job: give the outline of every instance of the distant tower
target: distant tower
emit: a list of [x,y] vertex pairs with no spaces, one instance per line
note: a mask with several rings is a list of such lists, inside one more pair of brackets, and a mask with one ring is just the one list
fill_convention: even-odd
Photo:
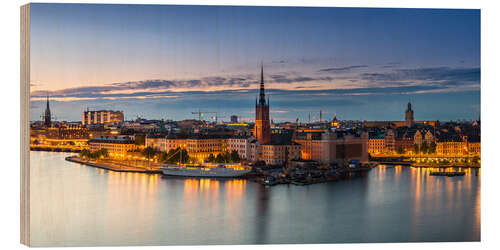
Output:
[[334,118],[331,123],[331,127],[338,128],[339,124],[338,120],[337,119],[336,114],[335,112]]
[[412,103],[408,102],[407,109],[405,112],[405,125],[408,127],[412,127],[414,124],[414,113],[412,109],[411,104]]
[[262,144],[269,143],[271,140],[270,119],[269,118],[269,98],[266,103],[265,96],[265,92],[263,72],[263,65],[261,65],[261,73],[260,92],[259,101],[256,100],[256,106],[255,110],[256,114],[255,123],[254,134],[258,141]]
[[43,125],[44,123],[45,127],[50,128],[52,125],[52,121],[50,119],[51,115],[50,115],[49,98],[49,96],[47,96],[47,107],[45,109],[45,114],[43,116]]

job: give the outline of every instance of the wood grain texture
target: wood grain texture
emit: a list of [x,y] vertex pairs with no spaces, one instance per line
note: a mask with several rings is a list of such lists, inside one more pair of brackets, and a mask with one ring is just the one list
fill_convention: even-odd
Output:
[[21,221],[20,225],[21,233],[20,239],[22,244],[30,246],[30,173],[29,142],[29,105],[30,83],[30,4],[21,6],[20,21],[20,92],[21,126],[20,158],[21,166],[20,172],[21,176],[21,195],[20,199],[21,201]]

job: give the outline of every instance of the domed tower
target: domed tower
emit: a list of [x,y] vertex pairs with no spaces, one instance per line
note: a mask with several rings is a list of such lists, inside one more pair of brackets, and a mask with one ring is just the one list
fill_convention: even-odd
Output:
[[336,128],[338,128],[339,124],[338,119],[337,121],[336,113],[334,117],[334,118],[331,123],[331,127]]
[[255,122],[254,135],[261,144],[269,143],[271,140],[271,131],[270,127],[269,108],[269,98],[266,103],[265,96],[265,92],[263,72],[263,66],[261,66],[261,73],[260,92],[259,101],[256,100],[256,106],[255,111],[256,115]]
[[48,128],[50,128],[52,124],[51,123],[51,113],[49,105],[49,98],[47,95],[46,106],[45,112],[43,116],[44,120],[44,126]]
[[407,109],[405,112],[405,125],[408,127],[413,127],[414,123],[414,111],[412,109],[411,104],[412,103],[408,102]]

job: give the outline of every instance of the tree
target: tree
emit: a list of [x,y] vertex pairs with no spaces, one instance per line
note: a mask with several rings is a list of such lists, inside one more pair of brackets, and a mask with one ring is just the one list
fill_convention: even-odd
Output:
[[89,157],[90,155],[90,151],[87,149],[82,149],[79,154],[80,157],[83,158],[91,158]]
[[217,163],[221,163],[226,161],[225,160],[222,154],[218,154],[215,159],[216,164]]
[[145,135],[135,135],[135,145],[145,145]]
[[240,161],[241,160],[239,155],[237,151],[236,150],[232,150],[230,154],[230,161],[232,162],[239,163]]
[[99,153],[99,157],[101,157],[105,158],[109,156],[109,153],[107,149],[103,148],[101,150],[100,148],[98,155]]
[[215,161],[215,156],[212,154],[210,154],[208,158],[205,160],[210,163],[214,163]]
[[427,154],[429,150],[428,144],[425,142],[423,142],[421,148],[421,150],[423,154]]
[[149,147],[147,147],[142,151],[142,155],[148,159],[148,160],[154,157],[156,153],[156,152],[153,148]]
[[415,154],[418,154],[419,152],[419,145],[418,144],[414,144],[413,150]]
[[396,150],[397,153],[399,154],[403,154],[404,153],[404,149],[400,146],[398,146]]
[[435,154],[436,150],[436,143],[433,141],[432,141],[429,146],[428,151],[429,154]]

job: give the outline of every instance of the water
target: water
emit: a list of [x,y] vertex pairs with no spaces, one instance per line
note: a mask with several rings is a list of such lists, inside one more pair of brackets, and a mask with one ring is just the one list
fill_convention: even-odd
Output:
[[426,169],[417,169],[405,167],[379,167],[362,176],[343,181],[305,186],[281,185],[268,188],[246,180],[220,180],[188,178],[167,178],[157,175],[112,172],[65,161],[66,153],[31,152],[31,237],[33,246],[157,245],[204,244],[318,243],[363,242],[466,241],[480,241],[480,174],[476,177],[475,170],[465,169],[466,175],[462,177],[441,177],[429,176]]

